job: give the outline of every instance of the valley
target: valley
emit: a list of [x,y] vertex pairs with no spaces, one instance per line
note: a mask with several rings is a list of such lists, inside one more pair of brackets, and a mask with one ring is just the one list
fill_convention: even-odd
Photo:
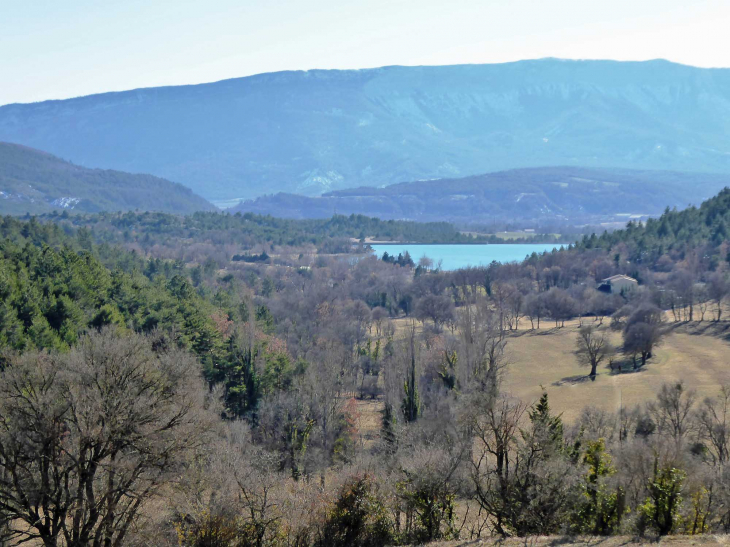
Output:
[[726,46],[730,8],[719,2],[440,2],[119,2],[87,4],[14,2],[0,17],[0,42],[12,55],[0,56],[0,386],[0,547],[369,547],[722,545],[730,543],[730,55]]

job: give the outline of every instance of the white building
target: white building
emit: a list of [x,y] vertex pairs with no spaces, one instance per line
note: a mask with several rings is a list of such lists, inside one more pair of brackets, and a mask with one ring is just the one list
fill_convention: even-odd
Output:
[[620,294],[634,290],[638,285],[638,281],[631,277],[624,275],[616,275],[603,279],[597,289],[612,294]]

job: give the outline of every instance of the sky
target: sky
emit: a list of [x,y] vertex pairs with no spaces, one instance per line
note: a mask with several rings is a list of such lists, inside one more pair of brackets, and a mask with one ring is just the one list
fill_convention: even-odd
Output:
[[730,0],[247,0],[0,0],[0,104],[58,99],[133,88],[201,83],[266,72],[320,68],[364,68],[389,65],[433,65],[474,63],[492,63],[548,57],[587,59],[643,60],[659,58],[700,67],[730,67]]

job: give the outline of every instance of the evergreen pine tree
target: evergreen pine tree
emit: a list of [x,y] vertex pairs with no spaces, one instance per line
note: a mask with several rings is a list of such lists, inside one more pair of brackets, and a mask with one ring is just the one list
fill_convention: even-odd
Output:
[[559,451],[563,450],[563,440],[564,426],[560,415],[555,416],[551,414],[547,393],[544,391],[538,403],[534,405],[528,413],[532,426],[532,433],[533,441],[544,445],[545,450],[551,449]]

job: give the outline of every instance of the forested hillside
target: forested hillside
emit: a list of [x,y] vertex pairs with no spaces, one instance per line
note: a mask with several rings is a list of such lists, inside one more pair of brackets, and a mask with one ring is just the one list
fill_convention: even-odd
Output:
[[644,223],[629,222],[626,229],[603,233],[600,237],[584,237],[579,247],[584,249],[597,248],[610,249],[622,246],[628,251],[628,258],[638,265],[655,269],[665,268],[673,262],[685,259],[689,255],[696,255],[697,259],[714,269],[725,256],[727,252],[727,243],[730,238],[730,188],[725,188],[716,196],[704,202],[698,207],[690,207],[684,210],[668,209],[657,219],[649,219]]
[[317,197],[288,194],[276,194],[242,202],[231,210],[292,218],[327,218],[335,211],[341,214],[361,214],[385,219],[442,220],[464,224],[492,223],[496,221],[530,223],[534,226],[544,222],[582,224],[595,224],[628,220],[630,215],[642,217],[660,214],[666,206],[684,208],[710,197],[730,183],[730,175],[611,169],[591,169],[572,167],[545,167],[514,170],[455,179],[444,179],[401,183],[379,188],[364,187],[327,193]]
[[42,224],[33,220],[23,223],[7,217],[0,219],[0,293],[2,299],[0,318],[0,346],[20,351],[34,349],[67,349],[76,343],[81,335],[90,329],[110,325],[141,332],[150,332],[157,328],[177,331],[179,341],[203,357],[215,344],[215,335],[210,316],[212,308],[196,294],[187,280],[184,267],[180,264],[166,263],[163,275],[155,276],[143,260],[133,254],[104,247],[91,251],[93,245],[88,238],[67,236],[55,223]]
[[319,70],[271,73],[201,85],[142,89],[33,104],[13,104],[0,107],[0,138],[45,150],[83,166],[149,173],[183,183],[207,199],[251,198],[277,192],[318,195],[331,190],[440,178],[454,178],[507,169],[543,166],[570,166],[715,172],[730,173],[727,144],[730,133],[730,70],[696,68],[658,60],[644,62],[582,61],[542,59],[499,64],[409,67],[395,66],[362,70]]
[[0,142],[0,214],[39,214],[55,210],[59,211],[88,212],[137,210],[146,211],[163,211],[180,214],[214,210],[213,206],[184,186],[150,175],[138,175],[118,171],[80,167],[41,151],[14,144]]
[[185,216],[157,213],[129,213],[63,216],[49,215],[42,218],[46,220],[94,230],[101,240],[120,243],[138,242],[146,245],[161,244],[174,240],[198,239],[215,244],[236,244],[251,248],[265,244],[285,245],[322,244],[327,242],[338,247],[341,252],[348,252],[352,240],[367,239],[427,243],[502,243],[501,239],[462,234],[451,224],[444,222],[423,223],[408,221],[383,220],[357,215],[332,215],[328,218],[304,220],[272,217],[268,215],[215,213],[197,213]]

